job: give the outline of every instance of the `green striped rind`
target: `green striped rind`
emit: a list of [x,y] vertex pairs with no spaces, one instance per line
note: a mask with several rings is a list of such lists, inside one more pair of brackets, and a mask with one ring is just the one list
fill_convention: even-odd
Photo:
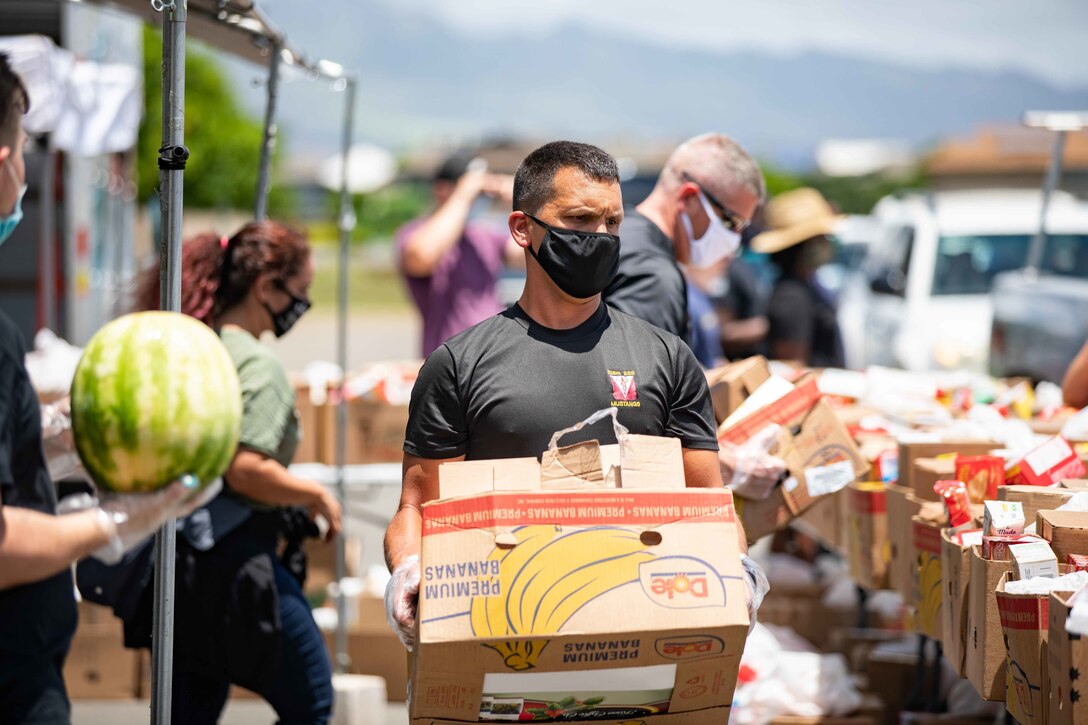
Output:
[[122,492],[155,490],[188,473],[206,483],[225,473],[238,445],[242,406],[238,376],[230,356],[215,333],[195,319],[171,312],[145,312],[126,315],[107,324],[90,340],[77,367],[71,393],[72,421],[76,447],[87,471],[100,487]]

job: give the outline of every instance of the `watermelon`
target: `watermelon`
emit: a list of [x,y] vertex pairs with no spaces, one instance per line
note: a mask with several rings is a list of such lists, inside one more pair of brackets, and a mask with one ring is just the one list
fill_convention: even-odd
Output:
[[189,473],[206,485],[227,471],[239,441],[242,406],[239,378],[231,358],[217,335],[203,323],[176,312],[139,312],[116,318],[98,331],[86,347],[77,366],[71,390],[72,425],[75,444],[85,468],[97,485],[114,492],[143,492],[156,490]]

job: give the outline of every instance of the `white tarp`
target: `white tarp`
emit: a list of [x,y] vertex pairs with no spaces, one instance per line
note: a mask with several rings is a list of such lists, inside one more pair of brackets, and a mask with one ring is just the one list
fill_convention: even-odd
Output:
[[0,37],[0,52],[8,53],[14,68],[27,85],[32,106],[23,123],[30,133],[52,133],[52,146],[72,155],[87,157],[130,150],[135,146],[143,109],[142,81],[139,69],[120,64],[103,64],[77,59],[71,52],[57,47],[47,37],[32,35]]

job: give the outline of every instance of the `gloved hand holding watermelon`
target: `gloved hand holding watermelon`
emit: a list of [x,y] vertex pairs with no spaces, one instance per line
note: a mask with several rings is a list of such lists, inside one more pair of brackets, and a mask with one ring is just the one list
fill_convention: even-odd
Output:
[[72,426],[76,447],[86,470],[98,488],[118,493],[152,493],[188,475],[205,484],[217,480],[227,469],[235,453],[239,438],[242,407],[240,384],[232,360],[216,334],[203,323],[176,312],[142,312],[123,316],[102,327],[86,346],[75,373],[71,393]]
[[221,479],[217,479],[210,485],[200,488],[200,482],[192,476],[185,476],[180,480],[149,494],[119,494],[104,497],[97,507],[98,523],[110,540],[108,544],[92,553],[92,556],[107,564],[114,564],[120,561],[123,554],[152,535],[170,518],[182,518],[210,502],[221,490]]

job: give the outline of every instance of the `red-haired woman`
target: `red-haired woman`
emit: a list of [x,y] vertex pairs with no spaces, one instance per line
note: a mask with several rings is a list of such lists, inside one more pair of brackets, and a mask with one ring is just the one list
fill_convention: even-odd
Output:
[[[300,233],[277,221],[251,222],[229,239],[207,234],[186,241],[182,254],[182,310],[215,328],[238,368],[243,398],[242,432],[238,451],[225,476],[223,494],[179,525],[173,721],[190,725],[218,722],[232,682],[261,694],[277,711],[281,723],[324,723],[330,718],[333,696],[328,655],[300,586],[305,567],[286,567],[277,550],[286,535],[297,545],[298,511],[321,516],[329,523],[328,539],[339,533],[341,513],[337,500],[320,484],[295,476],[287,469],[300,439],[294,392],[282,365],[260,339],[266,331],[282,337],[309,307],[308,293],[314,274],[308,242]],[[158,285],[150,274],[138,300],[143,307],[157,307]],[[300,560],[295,545],[293,562]]]

